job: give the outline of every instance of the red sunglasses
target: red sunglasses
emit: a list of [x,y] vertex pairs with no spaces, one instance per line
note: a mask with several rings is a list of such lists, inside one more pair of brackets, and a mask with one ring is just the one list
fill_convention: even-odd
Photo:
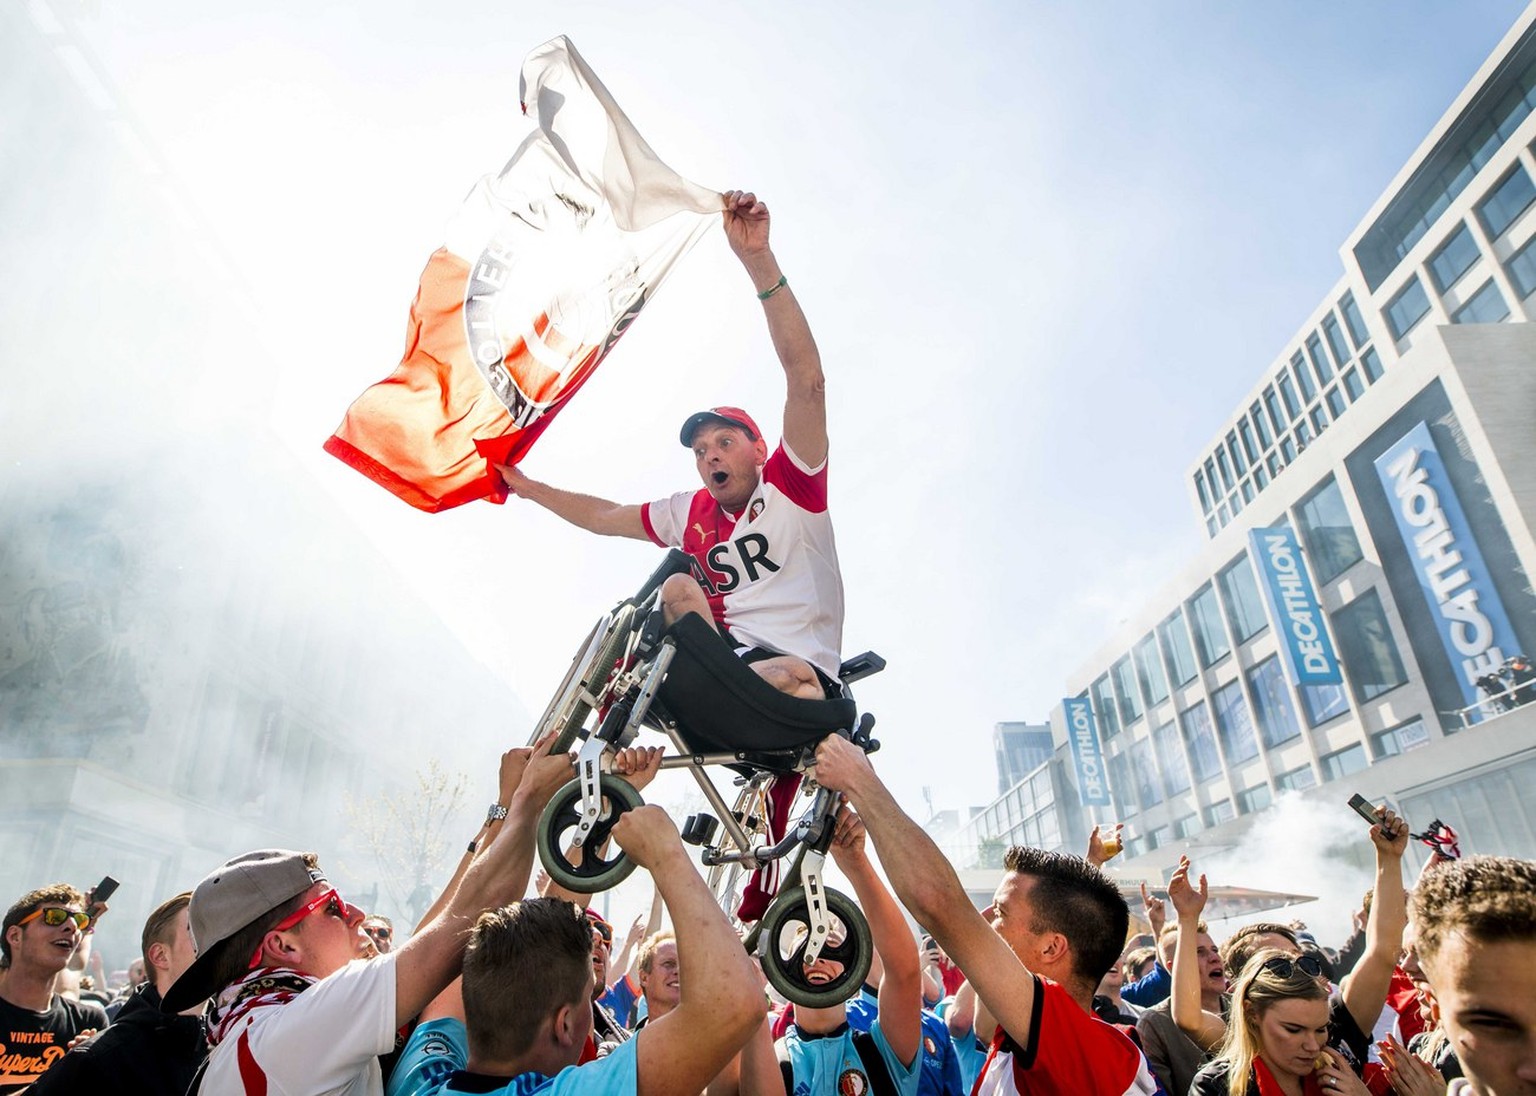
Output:
[[[292,929],[310,915],[325,906],[327,913],[344,921],[350,921],[360,915],[360,911],[346,903],[334,888],[321,894],[272,927],[269,931],[286,931]],[[262,949],[259,944],[247,968],[253,970],[261,966]]]

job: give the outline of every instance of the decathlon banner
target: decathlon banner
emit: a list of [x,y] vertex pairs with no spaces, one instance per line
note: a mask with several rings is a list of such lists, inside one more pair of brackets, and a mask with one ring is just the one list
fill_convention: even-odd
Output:
[[1506,657],[1520,650],[1510,623],[1426,423],[1422,422],[1374,461],[1405,546],[1468,706],[1480,702],[1476,678],[1497,671]]
[[1283,639],[1280,650],[1290,681],[1296,685],[1338,684],[1342,681],[1339,664],[1324,622],[1322,610],[1309,574],[1304,564],[1299,542],[1294,531],[1287,527],[1250,530],[1248,550],[1264,581],[1261,587],[1272,625]]
[[712,223],[723,206],[720,194],[682,179],[658,159],[566,37],[559,37],[534,50],[524,61],[519,89],[523,112],[538,123],[499,174],[480,179],[446,230],[445,244],[428,259],[410,315],[404,357],[391,376],[368,389],[354,403],[324,449],[413,505],[432,513],[481,498],[504,502],[505,490],[491,463],[515,464],[599,365],[678,261]]
[[1063,700],[1070,744],[1075,764],[1081,803],[1086,806],[1107,806],[1111,803],[1102,753],[1090,702],[1085,698],[1067,698]]

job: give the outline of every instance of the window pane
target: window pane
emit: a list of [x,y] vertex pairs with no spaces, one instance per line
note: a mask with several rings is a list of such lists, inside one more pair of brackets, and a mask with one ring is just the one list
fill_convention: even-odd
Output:
[[1338,684],[1304,685],[1301,689],[1303,705],[1310,727],[1316,727],[1349,711],[1343,688]]
[[1381,378],[1384,371],[1379,358],[1374,348],[1369,348],[1361,353],[1361,362],[1369,381],[1373,383]]
[[1134,777],[1131,770],[1129,754],[1123,752],[1109,758],[1109,765],[1112,795],[1118,812],[1124,818],[1137,813],[1138,807]]
[[1333,417],[1337,418],[1344,410],[1347,405],[1343,393],[1335,386],[1325,393],[1325,400]]
[[1302,356],[1298,351],[1291,359],[1291,372],[1297,383],[1302,396],[1302,403],[1310,402],[1316,394],[1316,388]]
[[1364,557],[1337,483],[1331,475],[1325,482],[1302,500],[1297,511],[1301,535],[1319,584],[1327,584]]
[[1338,780],[1364,769],[1369,765],[1363,745],[1356,744],[1321,758],[1325,781]]
[[1194,779],[1203,781],[1217,778],[1221,773],[1220,759],[1216,747],[1213,729],[1206,705],[1203,701],[1178,714],[1180,729],[1190,761]]
[[1490,279],[1469,299],[1467,303],[1452,315],[1452,322],[1457,324],[1476,323],[1500,323],[1509,316],[1509,310],[1495,283]]
[[1248,418],[1245,417],[1239,421],[1238,430],[1246,454],[1251,462],[1257,462],[1261,454],[1261,448],[1256,439],[1253,428]]
[[1238,445],[1235,431],[1229,431],[1226,437],[1226,445],[1237,473],[1240,478],[1246,472],[1247,464],[1244,454]]
[[1254,711],[1263,743],[1267,748],[1273,748],[1300,736],[1301,732],[1289,695],[1281,666],[1277,657],[1271,656],[1248,672],[1249,685],[1254,699]]
[[1367,701],[1405,683],[1407,679],[1377,593],[1373,588],[1333,615],[1334,629],[1338,642],[1340,659],[1347,673],[1357,702]]
[[1197,469],[1194,476],[1194,480],[1199,500],[1201,504],[1203,513],[1209,514],[1212,507],[1212,502],[1207,487],[1203,471]]
[[1284,432],[1289,421],[1282,413],[1281,407],[1274,390],[1266,387],[1263,397],[1272,427],[1277,435]]
[[1352,358],[1352,353],[1344,337],[1342,329],[1333,315],[1329,314],[1323,319],[1323,329],[1336,362],[1341,366]]
[[1207,827],[1213,827],[1236,817],[1236,813],[1230,800],[1223,799],[1212,803],[1205,811]]
[[1234,681],[1211,694],[1217,729],[1228,765],[1234,767],[1257,756],[1258,748],[1247,703],[1239,682]]
[[1099,678],[1093,685],[1091,690],[1093,706],[1099,729],[1103,738],[1107,740],[1118,734],[1120,728],[1114,699],[1108,675]]
[[1221,621],[1219,608],[1213,588],[1208,585],[1201,589],[1189,603],[1188,608],[1197,650],[1202,666],[1209,667],[1229,653],[1230,647]]
[[1129,657],[1123,657],[1113,664],[1111,672],[1115,686],[1122,726],[1128,727],[1142,716],[1142,707]]
[[1369,341],[1369,334],[1360,311],[1351,294],[1347,294],[1340,302],[1340,307],[1343,314],[1353,342],[1357,349]]
[[1308,764],[1278,775],[1275,780],[1276,786],[1282,790],[1299,790],[1316,786],[1318,782],[1316,774],[1312,766]]
[[1153,733],[1152,740],[1158,763],[1163,775],[1166,789],[1169,795],[1177,794],[1191,788],[1191,781],[1178,730],[1172,722],[1157,727]]
[[1495,238],[1503,233],[1536,197],[1536,188],[1522,166],[1517,164],[1512,172],[1497,186],[1478,209],[1490,237]]
[[1158,772],[1150,741],[1143,739],[1134,743],[1131,748],[1131,761],[1139,799],[1144,810],[1163,802],[1163,790],[1161,777]]
[[1161,702],[1168,696],[1167,682],[1158,654],[1155,636],[1148,635],[1138,643],[1133,652],[1136,666],[1137,675],[1146,703],[1151,706]]
[[1430,258],[1429,266],[1437,287],[1443,292],[1448,289],[1464,275],[1480,257],[1479,248],[1464,221],[1443,247]]
[[1295,388],[1288,374],[1283,374],[1279,379],[1279,388],[1288,416],[1287,421],[1293,421],[1300,416],[1302,405],[1297,396]]
[[1244,555],[1220,572],[1218,577],[1233,633],[1239,642],[1246,641],[1268,626],[1263,604],[1249,559]]
[[1287,464],[1295,460],[1298,452],[1296,445],[1292,437],[1287,436],[1281,439],[1280,450]]
[[1158,626],[1158,636],[1169,677],[1175,684],[1183,686],[1196,676],[1196,668],[1184,623],[1182,611],[1177,610]]
[[1410,331],[1429,311],[1430,306],[1426,292],[1417,277],[1413,277],[1387,306],[1386,313],[1390,328],[1395,338],[1400,339]]
[[1265,809],[1272,803],[1272,793],[1270,787],[1265,783],[1237,793],[1235,797],[1239,813],[1248,814]]
[[1326,385],[1332,377],[1332,364],[1323,349],[1321,340],[1315,333],[1307,336],[1306,345],[1307,355],[1312,364],[1319,385]]
[[1250,417],[1257,431],[1260,452],[1272,444],[1273,437],[1266,417],[1259,401],[1255,401],[1250,408]]
[[1320,404],[1313,408],[1310,414],[1310,418],[1317,434],[1320,435],[1326,430],[1329,422],[1328,414],[1324,406]]
[[1363,394],[1364,386],[1360,379],[1358,372],[1355,368],[1350,368],[1343,375],[1343,383],[1352,401],[1356,400]]
[[1222,486],[1223,494],[1232,491],[1235,482],[1226,452],[1224,448],[1218,448],[1215,456]]
[[1511,278],[1522,298],[1531,296],[1536,290],[1536,240],[1524,247],[1510,259],[1507,268]]
[[1427,745],[1431,739],[1422,719],[1416,719],[1397,727],[1381,732],[1371,736],[1372,753],[1377,760],[1396,755]]

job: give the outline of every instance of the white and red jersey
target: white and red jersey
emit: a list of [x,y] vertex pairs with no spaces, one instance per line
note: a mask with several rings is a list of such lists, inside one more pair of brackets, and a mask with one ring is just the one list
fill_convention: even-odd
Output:
[[1083,1009],[1060,985],[1035,975],[1034,1002],[1027,1042],[1019,1043],[999,1027],[973,1091],[974,1096],[1154,1096],[1160,1090],[1142,1052],[1127,1035]]
[[763,466],[759,484],[742,514],[729,514],[705,489],[681,492],[640,507],[645,532],[660,546],[680,548],[694,558],[694,576],[705,590],[716,622],[738,645],[761,647],[805,659],[835,681],[838,675],[844,613],[843,589],[827,502],[827,462],[810,469],[781,442]]

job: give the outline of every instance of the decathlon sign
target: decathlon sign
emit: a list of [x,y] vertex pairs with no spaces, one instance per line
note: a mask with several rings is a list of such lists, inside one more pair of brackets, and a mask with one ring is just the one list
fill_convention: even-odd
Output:
[[1322,611],[1309,574],[1305,568],[1296,534],[1288,527],[1250,530],[1249,552],[1264,579],[1262,590],[1272,624],[1283,639],[1280,649],[1290,681],[1296,685],[1336,684],[1341,682],[1339,663],[1324,623]]
[[1069,698],[1063,700],[1070,743],[1076,769],[1081,803],[1086,806],[1107,806],[1111,803],[1105,772],[1104,763],[1090,702],[1085,698]]
[[1475,680],[1499,668],[1507,656],[1519,649],[1508,618],[1426,423],[1421,422],[1374,462],[1414,569],[1468,706],[1480,700]]

